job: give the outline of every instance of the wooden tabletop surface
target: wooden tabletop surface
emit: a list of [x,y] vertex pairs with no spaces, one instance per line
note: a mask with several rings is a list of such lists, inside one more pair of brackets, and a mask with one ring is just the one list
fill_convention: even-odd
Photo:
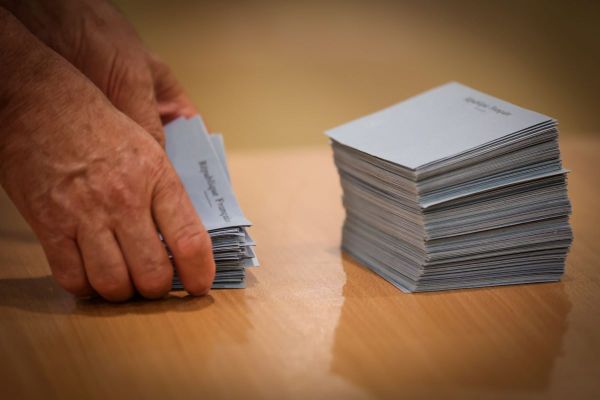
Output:
[[291,398],[455,398],[600,398],[600,176],[598,164],[600,141],[589,136],[564,135],[561,145],[566,166],[571,169],[569,188],[574,208],[573,222],[575,237],[563,282],[421,294],[404,294],[339,252],[340,230],[343,217],[338,179],[328,147],[230,153],[230,166],[235,187],[244,209],[253,222],[261,268],[251,271],[247,290],[213,290],[208,297],[194,299],[177,293],[161,301],[137,301],[116,305],[97,300],[78,301],[58,288],[51,278],[40,245],[2,192],[0,202],[0,398],[84,399]]

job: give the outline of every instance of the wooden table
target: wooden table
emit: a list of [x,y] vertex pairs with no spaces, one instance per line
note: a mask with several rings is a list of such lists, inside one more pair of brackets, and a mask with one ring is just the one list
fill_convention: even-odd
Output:
[[0,250],[0,398],[86,399],[249,398],[407,398],[600,398],[600,217],[599,140],[583,136],[565,136],[561,144],[566,166],[574,170],[569,177],[570,195],[574,205],[573,224],[576,238],[568,260],[567,274],[561,283],[529,285],[411,295],[404,294],[339,252],[340,229],[343,218],[338,179],[328,147],[231,153],[230,157],[234,183],[244,209],[255,224],[253,231],[263,266],[250,273],[248,289],[213,291],[205,298],[191,298],[175,294],[165,300],[114,305],[99,301],[78,301],[60,290],[52,280],[39,244],[6,198],[1,195]]

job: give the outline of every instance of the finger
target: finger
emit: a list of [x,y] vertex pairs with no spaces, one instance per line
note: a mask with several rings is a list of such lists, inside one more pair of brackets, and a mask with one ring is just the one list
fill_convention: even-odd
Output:
[[52,273],[57,283],[67,291],[79,297],[86,297],[94,294],[94,290],[88,281],[82,260],[76,242],[70,239],[64,238],[57,241],[45,240],[40,240]]
[[134,293],[134,291],[125,262],[118,244],[112,232],[108,228],[96,229],[84,228],[79,232],[77,240],[80,248],[88,280],[93,288],[103,297],[108,300],[117,302],[129,299]]
[[146,65],[135,68],[133,67],[124,67],[121,73],[122,75],[115,86],[115,88],[108,91],[107,96],[111,101],[113,105],[143,128],[149,133],[164,147],[164,134],[155,95],[152,74]]
[[163,236],[172,253],[179,277],[187,291],[193,295],[204,295],[210,290],[215,273],[215,266],[213,258],[211,241],[209,236],[193,207],[189,198],[173,169],[169,166],[154,190],[152,207],[154,218]]
[[189,108],[181,103],[186,101],[184,100],[182,101],[177,99],[173,101],[165,101],[165,100],[157,102],[157,109],[162,123],[166,124],[178,118],[182,117],[189,118],[194,116],[198,114],[193,108]]
[[169,67],[156,56],[151,54],[149,57],[149,63],[153,78],[155,96],[159,113],[163,124],[179,117],[191,117],[199,113],[187,95]]
[[173,268],[169,260],[165,249],[159,238],[157,230],[149,212],[138,216],[130,215],[131,219],[119,224],[115,230],[116,236],[126,260],[133,283],[139,293],[146,298],[160,298],[167,294],[172,286]]

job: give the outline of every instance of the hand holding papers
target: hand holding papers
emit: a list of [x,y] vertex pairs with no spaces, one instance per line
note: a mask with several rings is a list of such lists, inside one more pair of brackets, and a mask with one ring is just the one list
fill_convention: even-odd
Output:
[[[219,134],[208,135],[201,118],[196,117],[189,119],[180,118],[165,126],[166,148],[167,154],[182,182],[197,212],[211,237],[216,268],[216,275],[212,288],[245,288],[245,268],[259,265],[253,249],[255,244],[248,234],[247,229],[251,224],[245,217],[233,192],[227,168],[223,139]],[[173,284],[174,290],[183,288],[176,275]]]
[[557,140],[557,122],[551,118],[516,106],[456,83],[450,83],[429,91],[386,109],[328,131],[344,194],[343,202],[347,213],[344,225],[342,248],[403,291],[422,291],[559,280],[563,272],[565,259],[572,237],[568,219],[570,208]]

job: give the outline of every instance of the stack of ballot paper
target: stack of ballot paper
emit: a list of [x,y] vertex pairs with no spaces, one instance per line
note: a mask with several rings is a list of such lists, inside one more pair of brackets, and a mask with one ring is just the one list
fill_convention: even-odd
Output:
[[[193,203],[194,207],[211,237],[216,270],[213,288],[245,288],[246,268],[259,266],[254,250],[255,244],[246,230],[251,224],[244,215],[234,194],[229,177],[222,135],[218,134],[208,134],[200,116],[188,119],[181,118],[165,125],[166,152]],[[184,288],[175,273],[173,289]]]
[[565,259],[573,236],[568,220],[571,209],[566,187],[566,170],[562,168],[558,143],[557,121],[547,116],[521,108],[457,83],[449,83],[409,99],[396,105],[328,131],[341,181],[346,217],[343,229],[343,250],[405,292],[426,291],[559,280],[564,271]]

